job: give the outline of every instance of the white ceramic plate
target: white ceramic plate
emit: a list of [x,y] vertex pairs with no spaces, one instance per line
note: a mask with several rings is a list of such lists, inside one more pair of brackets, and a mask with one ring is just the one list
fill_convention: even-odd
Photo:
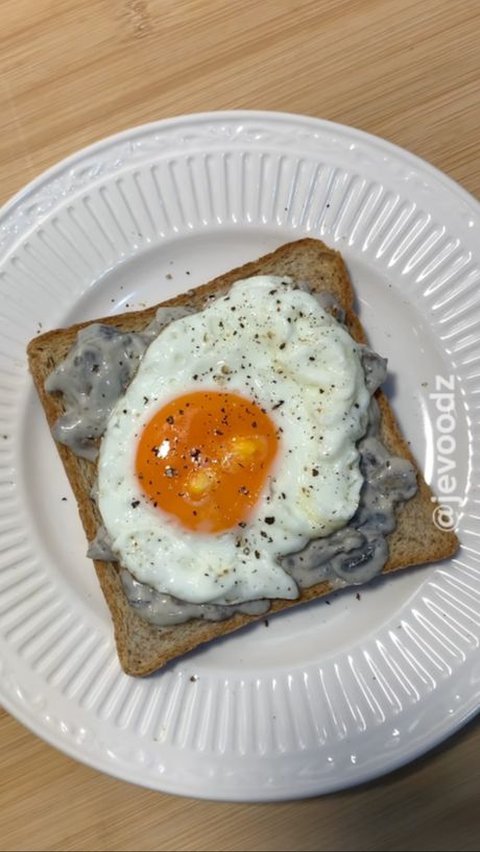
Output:
[[[10,712],[48,742],[98,769],[152,788],[201,797],[237,800],[283,799],[322,793],[368,780],[411,760],[453,732],[479,709],[480,570],[478,525],[480,345],[480,220],[478,204],[452,181],[408,153],[359,131],[313,119],[270,113],[237,112],[190,116],[137,128],[104,141],[66,160],[32,183],[3,210],[0,221],[1,303],[0,360],[0,699]],[[341,250],[350,267],[363,320],[375,348],[390,359],[389,388],[394,408],[427,478],[454,512],[463,546],[455,561],[407,572],[276,617],[194,653],[146,681],[124,677],[116,660],[109,617],[88,559],[74,503],[26,370],[25,345],[38,331],[159,301],[302,235],[317,236]]]

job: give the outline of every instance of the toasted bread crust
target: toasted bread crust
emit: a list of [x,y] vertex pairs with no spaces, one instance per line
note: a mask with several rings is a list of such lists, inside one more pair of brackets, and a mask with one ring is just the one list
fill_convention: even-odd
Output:
[[[187,623],[161,628],[150,624],[140,617],[127,602],[116,564],[95,561],[95,567],[100,584],[111,613],[118,655],[124,671],[131,675],[147,675],[162,667],[169,661],[203,644],[265,617],[236,614],[223,622],[208,622],[196,619]],[[291,275],[295,280],[308,282],[313,291],[329,290],[346,310],[346,325],[357,342],[366,342],[366,335],[354,310],[354,294],[346,267],[340,254],[317,240],[304,239],[281,246],[274,252],[227,273],[202,286],[164,302],[165,306],[188,304],[197,309],[202,307],[207,297],[225,292],[235,281],[255,275]],[[437,529],[432,520],[432,492],[423,477],[397,424],[389,403],[382,391],[376,391],[381,413],[381,438],[390,451],[411,461],[417,470],[418,494],[397,510],[397,527],[388,537],[390,556],[383,573],[446,558],[454,554],[459,544],[455,533]],[[29,367],[50,427],[63,411],[62,397],[45,393],[44,380],[66,355],[76,339],[77,332],[89,323],[82,323],[68,328],[51,331],[33,339],[28,346]],[[56,444],[76,499],[81,519],[89,542],[95,537],[100,521],[96,508],[90,497],[91,486],[96,475],[96,464],[77,458],[66,446]],[[148,309],[95,320],[128,331],[140,331],[154,318],[158,305]],[[328,594],[333,590],[329,582],[321,582],[303,591],[295,601],[273,600],[268,615]]]

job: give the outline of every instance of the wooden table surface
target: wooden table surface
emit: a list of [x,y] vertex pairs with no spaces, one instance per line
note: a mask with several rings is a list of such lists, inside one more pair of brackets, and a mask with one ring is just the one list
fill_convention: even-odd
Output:
[[[396,142],[432,162],[478,197],[480,193],[480,2],[474,0],[170,0],[1,0],[0,102],[2,122],[0,141],[0,200],[4,201],[47,167],[83,146],[126,127],[156,119],[195,111],[240,108],[279,110],[318,116],[358,127]],[[191,800],[144,790],[101,774],[72,761],[31,734],[0,709],[0,849],[5,850],[411,850],[480,850],[480,726],[475,722],[436,751],[410,767],[360,789],[311,800],[264,805],[230,804]]]

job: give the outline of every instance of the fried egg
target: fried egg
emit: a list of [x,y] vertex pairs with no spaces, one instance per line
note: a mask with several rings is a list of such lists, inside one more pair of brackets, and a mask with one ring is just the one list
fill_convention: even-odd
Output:
[[308,290],[296,286],[289,278],[260,276],[236,282],[227,294],[212,301],[201,311],[171,322],[148,347],[134,379],[112,412],[101,444],[98,468],[98,506],[118,560],[141,582],[186,602],[232,604],[263,598],[297,598],[298,587],[280,562],[282,556],[301,550],[312,539],[326,536],[348,523],[358,507],[362,479],[356,443],[365,432],[370,401],[357,343]]

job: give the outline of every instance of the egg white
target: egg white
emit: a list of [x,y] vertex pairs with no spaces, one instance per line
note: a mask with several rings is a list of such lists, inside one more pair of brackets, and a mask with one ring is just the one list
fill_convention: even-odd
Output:
[[[194,603],[238,603],[259,598],[296,598],[298,593],[297,585],[277,561],[280,556],[301,550],[309,540],[327,535],[346,524],[357,510],[362,480],[356,443],[366,430],[369,397],[357,345],[342,325],[324,311],[313,294],[294,286],[291,279],[261,276],[235,283],[228,294],[210,303],[204,310],[173,322],[149,345],[134,379],[113,410],[101,445],[98,469],[98,506],[118,559],[138,580],[182,600]],[[175,518],[157,509],[143,496],[134,469],[136,448],[143,425],[169,400],[190,391],[220,389],[235,392],[259,403],[282,431],[278,457],[246,527],[212,535],[201,534],[184,529]]]

